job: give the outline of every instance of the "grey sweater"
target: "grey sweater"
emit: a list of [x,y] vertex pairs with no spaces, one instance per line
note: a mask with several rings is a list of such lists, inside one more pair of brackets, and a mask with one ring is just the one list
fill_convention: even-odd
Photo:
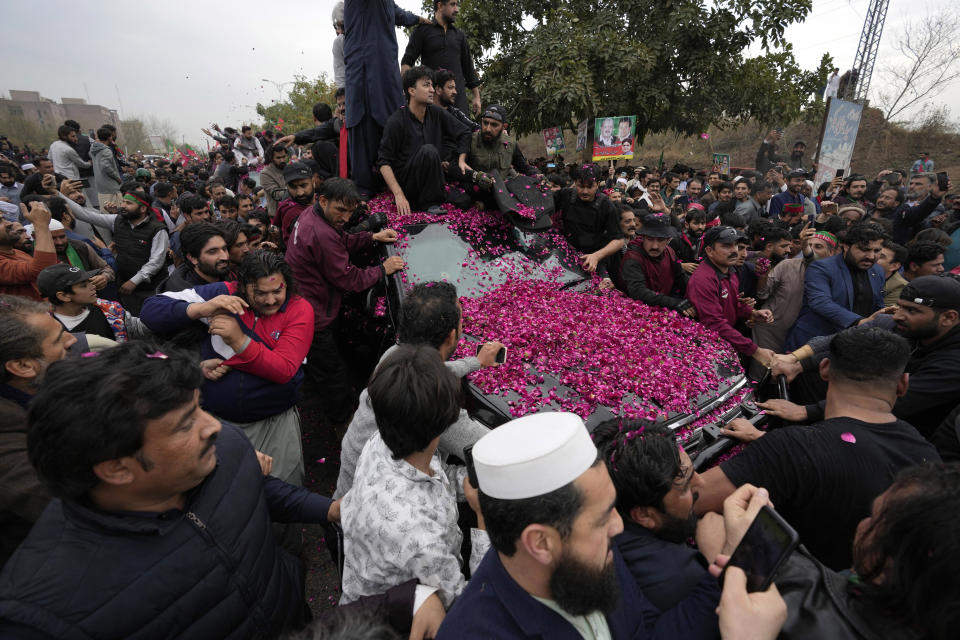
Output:
[[[339,475],[333,498],[340,499],[351,489],[358,460],[365,444],[378,429],[366,388],[359,397],[359,405],[349,425],[342,442],[341,461]],[[465,410],[461,409],[459,417],[440,437],[438,451],[443,459],[450,454],[462,457],[463,448],[473,444],[489,431],[486,427],[472,420]],[[469,357],[459,360],[449,361],[445,363],[458,377],[462,377],[482,367],[477,357]],[[397,347],[393,346],[385,352],[381,358],[381,362]]]
[[99,141],[93,141],[90,151],[95,180],[95,186],[97,193],[106,194],[114,194],[119,193],[122,180],[112,150],[106,145]]

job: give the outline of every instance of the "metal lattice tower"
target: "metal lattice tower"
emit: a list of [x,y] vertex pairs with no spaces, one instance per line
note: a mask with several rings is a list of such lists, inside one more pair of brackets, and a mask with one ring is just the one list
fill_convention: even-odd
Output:
[[851,80],[848,84],[841,98],[862,103],[866,101],[871,79],[888,8],[889,0],[870,0],[854,63],[851,72]]

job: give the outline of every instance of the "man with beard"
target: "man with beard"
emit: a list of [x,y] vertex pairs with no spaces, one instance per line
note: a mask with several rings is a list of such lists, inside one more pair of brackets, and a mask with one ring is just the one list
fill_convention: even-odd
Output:
[[[708,526],[699,527],[694,506],[702,486],[702,477],[695,471],[689,455],[677,444],[673,430],[661,424],[643,426],[640,421],[614,419],[597,426],[592,435],[617,492],[616,508],[624,522],[624,530],[614,541],[643,595],[668,616],[675,607],[682,612],[687,628],[681,638],[709,638],[718,636],[715,608],[720,599],[720,587],[706,569],[724,543],[724,536]],[[685,542],[696,537],[700,551],[692,549]]]
[[234,140],[233,147],[237,155],[246,160],[249,167],[263,163],[264,154],[262,146],[249,125],[244,125],[241,131],[241,135]]
[[289,198],[283,173],[288,161],[288,153],[286,147],[281,144],[282,139],[268,148],[266,152],[268,163],[261,172],[260,183],[266,198],[267,211],[272,220],[275,216],[279,203]]
[[790,232],[778,227],[771,227],[766,229],[757,246],[758,250],[751,261],[746,261],[738,273],[740,280],[740,293],[745,297],[757,299],[758,288],[765,286],[770,270],[786,258],[792,247],[792,237]]
[[314,189],[313,172],[305,163],[295,162],[286,166],[283,171],[283,175],[287,188],[288,197],[278,205],[273,222],[280,230],[282,239],[286,244],[293,231],[294,226],[300,215],[314,203]]
[[[929,437],[948,413],[958,404],[956,391],[960,386],[960,282],[948,275],[918,277],[903,288],[896,310],[892,314],[878,314],[868,324],[893,331],[910,340],[912,350],[905,370],[909,375],[909,387],[893,406],[893,415],[912,424],[924,435]],[[772,372],[786,375],[791,380],[801,372],[814,371],[826,355],[831,336],[822,336],[811,340],[794,353],[778,356]],[[776,399],[766,408],[768,413],[795,422],[815,421],[823,417],[824,403],[809,405],[805,407]]]
[[[773,185],[762,180],[758,180],[748,186],[748,194],[744,200],[738,202],[735,208],[734,212],[742,216],[748,224],[755,220],[767,218],[766,206],[772,197],[773,191]],[[739,182],[735,189],[742,189],[743,182]]]
[[804,169],[804,156],[806,148],[806,144],[801,140],[797,140],[794,145],[790,157],[789,166],[795,169]]
[[839,205],[848,204],[855,204],[859,205],[866,210],[870,208],[871,204],[866,198],[866,194],[868,186],[866,177],[862,175],[856,174],[847,177],[844,181],[844,187],[837,196],[832,200]]
[[230,275],[228,279],[233,280],[237,279],[237,273],[240,266],[247,254],[251,251],[248,237],[243,224],[234,220],[225,220],[217,225],[223,232],[227,244],[228,256],[230,263]]
[[769,218],[776,220],[780,217],[785,205],[790,204],[800,205],[802,213],[806,204],[807,197],[802,193],[807,177],[807,172],[800,170],[792,170],[787,175],[787,190],[778,193],[771,198],[769,210]]
[[739,486],[746,483],[766,487],[779,513],[797,530],[804,544],[818,560],[837,571],[851,567],[851,547],[858,522],[870,513],[871,502],[890,485],[897,471],[914,465],[941,460],[935,449],[915,428],[893,413],[895,402],[907,392],[909,374],[904,372],[910,357],[910,346],[904,338],[879,327],[853,327],[831,337],[828,357],[819,363],[819,373],[828,383],[824,419],[810,426],[796,425],[761,433],[746,419],[735,419],[723,428],[724,434],[750,443],[743,452],[704,473],[700,498],[695,505],[698,513],[721,510],[721,501]]
[[[613,539],[625,530],[617,509],[617,490],[581,419],[574,414],[547,412],[518,418],[490,432],[475,444],[472,453],[478,483],[480,508],[492,547],[447,615],[436,637],[440,640],[472,638],[596,638],[631,639],[683,637],[688,622],[674,612],[660,613],[640,591]],[[705,596],[695,599],[706,616],[716,603]]]
[[225,232],[215,224],[202,221],[185,226],[181,234],[181,245],[184,258],[184,262],[176,268],[159,289],[163,292],[175,292],[201,285],[225,280],[229,276],[230,264]]
[[56,220],[51,220],[50,225],[51,234],[57,254],[58,262],[79,268],[84,271],[96,271],[97,275],[91,277],[91,282],[97,291],[101,291],[111,282],[115,280],[115,273],[105,260],[95,251],[92,245],[84,241],[68,237],[66,228],[63,223]]
[[469,152],[467,156],[467,163],[470,169],[463,173],[452,162],[447,172],[451,179],[468,181],[476,184],[485,191],[492,190],[495,183],[493,173],[497,172],[504,180],[517,174],[534,175],[538,173],[536,169],[528,163],[518,145],[506,132],[506,111],[501,105],[488,105],[481,118],[480,129],[472,134]]
[[27,405],[37,391],[43,376],[50,364],[67,356],[67,350],[78,340],[52,317],[49,304],[18,296],[0,295],[0,437],[0,522],[0,568],[25,537],[50,500],[49,493],[41,484],[27,457]]
[[32,255],[15,248],[24,234],[23,228],[15,231],[15,223],[5,220],[0,220],[0,294],[18,295],[37,300],[41,300],[36,285],[36,278],[43,269],[58,262],[50,228],[51,214],[48,208],[41,202],[30,202],[29,206],[21,203],[19,207],[22,216],[34,226],[34,250]]
[[909,282],[919,277],[930,275],[938,275],[944,272],[944,256],[945,248],[938,243],[927,241],[911,243],[908,247],[908,255],[904,265],[903,277]]
[[707,224],[707,216],[704,206],[696,202],[692,202],[688,205],[682,225],[682,232],[672,241],[673,247],[682,264],[684,271],[688,274],[692,274],[696,269],[702,259],[702,240]]
[[169,246],[169,238],[165,224],[157,219],[144,192],[128,189],[123,196],[119,214],[106,213],[96,213],[84,208],[71,209],[77,219],[112,230],[117,254],[117,276],[120,283],[120,301],[125,309],[134,315],[138,315],[144,300],[152,295],[166,274],[164,267]]
[[620,216],[616,205],[604,194],[598,192],[602,176],[599,167],[592,163],[579,166],[573,188],[560,189],[555,194],[556,209],[559,216],[563,233],[574,248],[581,253],[582,268],[591,273],[596,272],[603,277],[608,277],[608,258],[618,253],[624,245],[619,223]]
[[770,310],[755,310],[738,299],[739,281],[735,268],[740,252],[738,248],[739,234],[732,227],[720,226],[712,228],[704,234],[703,246],[706,259],[699,265],[687,284],[687,296],[695,309],[699,320],[707,327],[714,330],[744,358],[753,358],[766,367],[773,358],[774,352],[759,346],[734,327],[739,322],[750,320],[767,323],[774,319]]
[[475,121],[471,119],[456,105],[458,96],[457,89],[456,78],[452,72],[446,69],[441,68],[436,71],[434,84],[435,88],[434,103],[438,106],[446,110],[462,124],[466,126],[472,131],[477,131],[480,127]]
[[643,220],[641,229],[637,237],[630,242],[623,258],[621,276],[628,296],[651,306],[658,306],[672,309],[689,317],[696,317],[696,311],[690,301],[684,297],[689,276],[685,273],[669,243],[674,233],[668,217],[662,214],[648,214]]
[[287,244],[286,257],[304,297],[313,305],[315,319],[313,340],[307,360],[306,373],[323,393],[322,400],[325,417],[334,428],[345,429],[354,409],[356,398],[351,387],[345,362],[339,351],[339,333],[338,320],[343,293],[366,291],[384,277],[404,269],[404,261],[398,256],[391,256],[380,265],[360,267],[350,263],[351,256],[370,246],[374,242],[394,243],[397,238],[396,230],[384,229],[376,233],[364,232],[346,234],[343,230],[359,203],[360,195],[353,182],[344,179],[332,178],[326,181],[315,205],[304,210],[296,222]]
[[[757,286],[756,297],[762,307],[771,311],[774,316],[774,322],[767,324],[758,324],[753,327],[753,337],[755,342],[762,347],[770,349],[777,353],[782,351],[784,342],[800,311],[802,305],[804,280],[807,267],[813,262],[834,255],[838,243],[835,235],[825,231],[816,231],[802,239],[802,257],[798,259],[781,260]],[[755,368],[753,373],[762,375],[763,371]]]
[[885,280],[883,268],[876,264],[883,248],[884,236],[880,228],[871,223],[861,223],[849,228],[842,243],[842,251],[838,254],[810,265],[804,276],[804,301],[795,325],[787,337],[786,346],[787,350],[794,350],[816,336],[830,335],[847,327],[863,323],[875,312],[883,307],[883,287]]

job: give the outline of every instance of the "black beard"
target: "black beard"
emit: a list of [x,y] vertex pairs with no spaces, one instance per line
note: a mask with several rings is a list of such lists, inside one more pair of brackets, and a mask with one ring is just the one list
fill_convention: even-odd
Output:
[[494,143],[496,138],[494,136],[490,136],[488,137],[486,133],[481,133],[481,138],[484,143],[488,145],[490,145]]
[[690,538],[695,536],[697,524],[697,516],[692,510],[687,518],[679,518],[663,512],[663,524],[653,533],[657,538],[672,543],[681,544]]
[[274,167],[275,165],[278,169],[282,170],[286,167],[287,163],[286,161],[282,162],[279,163],[275,162],[274,163]]
[[606,615],[615,610],[619,602],[619,584],[614,562],[609,563],[606,567],[599,571],[584,564],[565,551],[550,577],[549,586],[552,599],[565,611],[573,616],[581,616],[597,611]]
[[923,340],[937,336],[938,330],[935,319],[927,325],[913,329],[901,328],[898,324],[895,328],[894,331],[908,340]]
[[128,220],[135,220],[141,217],[144,214],[139,211],[132,213],[125,209],[121,208],[120,213],[121,216]]
[[198,262],[197,268],[202,274],[223,280],[222,279],[229,275],[230,267],[229,263],[222,269],[217,269],[215,265],[211,266],[202,262]]
[[291,196],[291,199],[296,203],[302,205],[309,205],[313,200],[313,195],[312,193],[308,195],[295,196],[297,197]]

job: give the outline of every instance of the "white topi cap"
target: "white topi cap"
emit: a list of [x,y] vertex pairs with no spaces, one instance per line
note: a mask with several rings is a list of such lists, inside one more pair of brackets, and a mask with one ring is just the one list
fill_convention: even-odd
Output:
[[483,493],[493,498],[509,500],[524,499],[546,494],[558,489],[573,481],[593,465],[598,454],[582,419],[574,413],[554,412],[543,412],[515,419],[493,430],[478,441],[472,451],[478,482]]

